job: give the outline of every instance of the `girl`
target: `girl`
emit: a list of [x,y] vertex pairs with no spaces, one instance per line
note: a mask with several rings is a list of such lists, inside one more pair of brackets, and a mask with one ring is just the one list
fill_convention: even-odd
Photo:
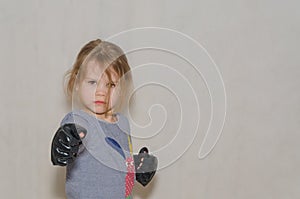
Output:
[[115,44],[97,39],[86,44],[79,53],[72,69],[68,72],[67,81],[67,90],[68,96],[72,99],[72,103],[74,110],[66,115],[62,121],[61,126],[55,134],[52,142],[51,155],[51,160],[54,165],[67,166],[66,181],[66,192],[67,198],[74,199],[85,199],[89,198],[110,199],[118,199],[131,198],[131,194],[135,179],[144,186],[150,182],[155,173],[157,166],[157,158],[149,154],[147,148],[143,147],[138,155],[133,155],[130,134],[130,127],[127,119],[122,113],[129,98],[130,91],[132,91],[132,78],[129,65],[126,57],[121,49]]

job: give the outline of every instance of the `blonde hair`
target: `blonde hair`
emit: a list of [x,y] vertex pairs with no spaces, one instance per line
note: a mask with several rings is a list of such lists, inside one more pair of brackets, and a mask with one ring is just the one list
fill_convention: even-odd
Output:
[[[78,54],[75,62],[72,68],[68,71],[65,76],[66,88],[66,93],[69,99],[72,99],[74,87],[78,82],[84,72],[85,72],[87,63],[92,60],[95,60],[103,64],[106,69],[105,72],[111,81],[111,70],[117,73],[120,79],[119,83],[121,88],[120,91],[120,102],[118,106],[113,108],[116,111],[122,111],[125,105],[125,101],[129,99],[129,95],[132,89],[133,85],[131,72],[129,64],[127,59],[124,53],[121,48],[114,44],[106,41],[101,41],[100,39],[96,39],[89,42],[83,46]],[[107,107],[107,113],[109,111]],[[109,104],[106,105],[109,106]]]

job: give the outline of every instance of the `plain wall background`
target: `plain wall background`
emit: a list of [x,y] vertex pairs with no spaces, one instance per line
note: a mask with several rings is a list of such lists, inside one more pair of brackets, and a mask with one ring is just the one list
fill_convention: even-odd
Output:
[[[64,169],[52,166],[50,162],[50,142],[62,118],[70,109],[65,99],[62,86],[64,72],[71,67],[79,50],[87,41],[97,38],[106,38],[116,33],[132,28],[147,26],[156,26],[174,29],[186,33],[204,46],[216,62],[224,80],[227,97],[227,114],[222,136],[211,154],[203,160],[196,158],[204,135],[200,129],[193,144],[180,159],[168,167],[159,171],[153,182],[147,188],[135,187],[135,198],[177,198],[236,199],[265,198],[280,199],[284,198],[295,199],[300,197],[299,185],[300,181],[299,131],[300,123],[300,94],[299,43],[300,25],[299,1],[260,0],[226,1],[217,0],[205,1],[103,1],[89,0],[85,1],[65,0],[48,1],[44,0],[13,1],[1,0],[0,5],[1,28],[0,32],[1,48],[0,57],[1,71],[0,75],[1,87],[1,138],[0,145],[1,153],[0,190],[2,198],[42,198],[47,199],[64,198]],[[203,121],[210,110],[203,103]]]

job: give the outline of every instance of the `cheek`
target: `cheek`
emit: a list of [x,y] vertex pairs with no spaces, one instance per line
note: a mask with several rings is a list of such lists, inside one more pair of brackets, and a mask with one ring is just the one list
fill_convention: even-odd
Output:
[[80,93],[81,97],[85,99],[94,98],[95,94],[95,89],[91,87],[86,86],[82,86],[80,89]]
[[111,97],[111,101],[112,103],[116,103],[118,101],[119,97],[119,91],[118,90],[114,90],[112,93]]

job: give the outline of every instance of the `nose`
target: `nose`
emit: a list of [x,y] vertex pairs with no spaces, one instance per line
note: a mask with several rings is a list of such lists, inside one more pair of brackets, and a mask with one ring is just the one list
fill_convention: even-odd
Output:
[[95,95],[96,93],[96,96],[104,96],[107,94],[108,90],[108,87],[105,85],[106,84],[100,81],[97,85],[96,91]]

